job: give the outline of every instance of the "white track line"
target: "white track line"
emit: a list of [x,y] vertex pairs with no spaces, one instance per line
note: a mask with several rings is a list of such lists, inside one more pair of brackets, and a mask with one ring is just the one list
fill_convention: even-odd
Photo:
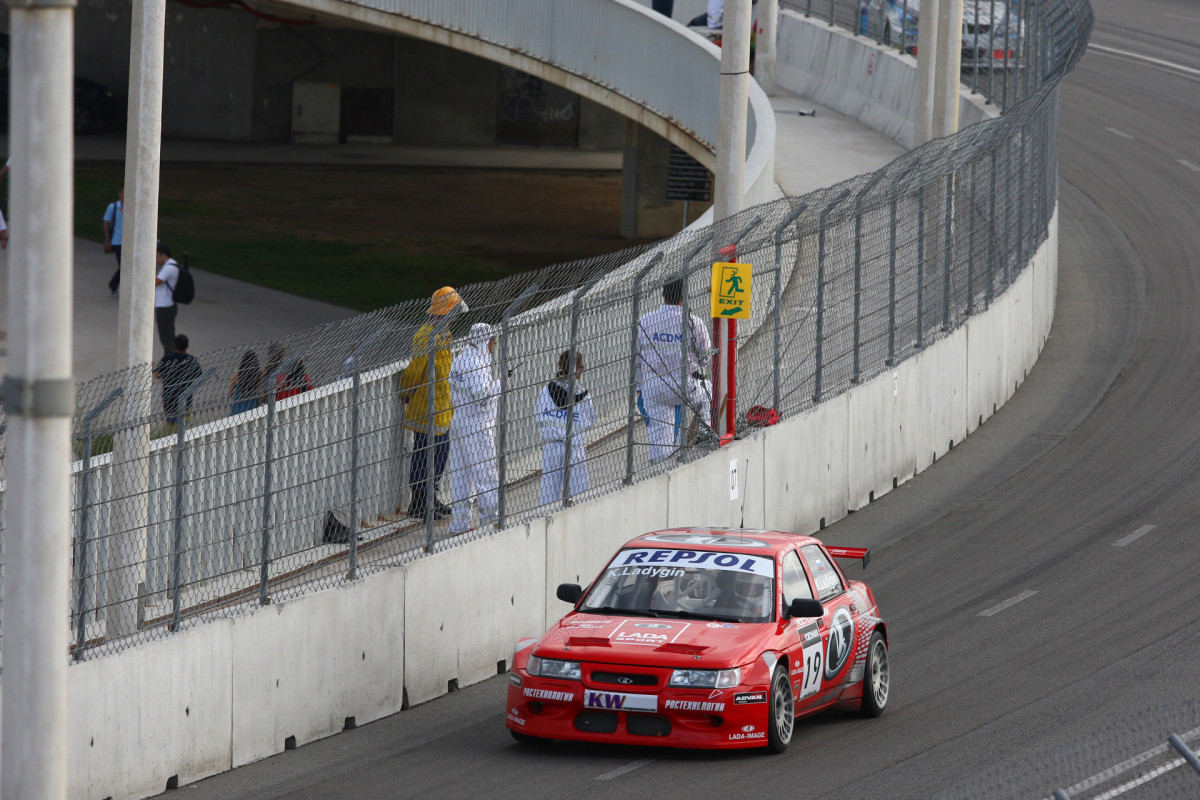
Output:
[[978,616],[990,617],[1004,610],[1037,594],[1037,590],[1026,590],[1018,595],[1003,602],[978,614]]
[[1156,525],[1148,524],[1140,527],[1130,534],[1116,541],[1113,546],[1120,547],[1124,547],[1156,528]]
[[1091,43],[1087,49],[1099,51],[1103,53],[1122,56],[1131,59],[1181,72],[1190,75],[1200,77],[1200,70],[1185,66],[1177,63],[1139,54],[1133,52]]
[[1111,133],[1121,138],[1127,139],[1131,140],[1135,138],[1134,136],[1118,129],[1114,127],[1107,127],[1106,130]]
[[1198,165],[1185,159],[1177,159],[1177,163],[1181,164],[1194,172],[1200,172],[1200,165]]
[[600,780],[610,780],[616,778],[647,765],[654,763],[655,759],[643,759],[626,765],[599,776],[595,779]]
[[[1155,757],[1164,754],[1171,745],[1164,743],[1117,764],[1070,787],[1066,791],[1069,796],[1074,796],[1080,792],[1087,791],[1124,773]],[[1200,734],[1200,728],[1195,728],[1183,734],[1179,737],[1186,742]]]
[[1097,796],[1091,800],[1109,800],[1143,785],[1187,763],[1185,759],[1180,758],[1156,768],[1148,773]]

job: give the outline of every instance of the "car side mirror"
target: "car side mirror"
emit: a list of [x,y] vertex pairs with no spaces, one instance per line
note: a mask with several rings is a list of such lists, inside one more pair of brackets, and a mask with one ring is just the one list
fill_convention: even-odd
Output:
[[577,584],[565,583],[559,585],[557,589],[557,598],[573,605],[579,601],[583,593],[582,587]]
[[820,601],[813,599],[793,599],[787,608],[790,617],[822,617],[824,613],[824,608]]

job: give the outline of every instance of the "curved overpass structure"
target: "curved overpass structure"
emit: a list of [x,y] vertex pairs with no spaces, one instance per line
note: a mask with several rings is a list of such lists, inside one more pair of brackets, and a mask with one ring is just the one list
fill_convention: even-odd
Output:
[[[1000,248],[998,237],[981,234],[981,247],[1004,252],[983,274],[1002,294],[974,285],[971,267],[952,288],[948,261],[943,286],[947,303],[903,331],[899,357],[883,361],[878,327],[866,345],[872,366],[860,375],[857,323],[852,346],[831,366],[817,358],[815,388],[801,381],[787,387],[790,394],[815,398],[782,408],[793,418],[773,431],[758,433],[712,455],[551,517],[530,518],[509,530],[322,592],[201,625],[73,668],[72,699],[106,696],[108,704],[79,722],[80,772],[71,778],[82,796],[137,796],[161,787],[163,774],[186,782],[367,721],[496,673],[517,635],[537,630],[556,612],[552,586],[564,578],[587,576],[628,530],[691,523],[815,529],[881,496],[962,440],[1010,396],[1039,353],[1052,317],[1056,266],[1056,197],[1050,192],[1029,205],[1013,202],[1013,222],[1028,222],[1015,250]],[[977,219],[998,220],[983,195],[955,195],[956,156],[968,150],[943,141],[876,175],[808,198],[821,217],[802,221],[781,293],[799,308],[810,292],[824,292],[823,270],[835,271],[847,281],[860,270],[858,247],[826,259],[825,232],[845,237],[869,214],[877,223],[900,206],[922,215],[923,194],[904,180],[918,174],[960,198],[933,207],[945,218],[974,231]],[[979,129],[973,147],[1019,147],[1028,165],[1047,152],[1036,132],[1012,126]],[[736,504],[712,495],[711,486],[726,484],[730,459],[739,463],[743,492]],[[1060,19],[1067,49],[1052,51],[1067,67],[1085,30]],[[442,5],[413,3],[395,18],[439,33],[418,12],[432,13]],[[1045,119],[1055,99],[1053,80],[1038,97],[1032,119]],[[653,113],[683,131],[688,124],[665,104]],[[509,25],[482,12],[471,41],[483,41],[484,24]],[[887,294],[886,282],[868,285],[862,295],[878,300]],[[768,253],[771,236],[759,236],[745,249]],[[922,242],[911,238],[891,252],[919,253]],[[873,46],[848,38],[837,45],[848,52]],[[461,587],[457,601],[432,587]],[[913,288],[919,298],[925,286],[918,266]],[[621,14],[646,14],[623,3],[613,3]],[[575,36],[548,23],[546,35]],[[836,337],[849,343],[850,327],[840,327]],[[893,187],[892,194],[872,195],[877,186]],[[795,335],[813,335],[802,319]],[[577,75],[565,62],[553,69]],[[987,304],[971,311],[976,294]],[[587,80],[599,87],[599,68]],[[797,453],[797,439],[813,450]],[[886,264],[886,250],[871,257]]]

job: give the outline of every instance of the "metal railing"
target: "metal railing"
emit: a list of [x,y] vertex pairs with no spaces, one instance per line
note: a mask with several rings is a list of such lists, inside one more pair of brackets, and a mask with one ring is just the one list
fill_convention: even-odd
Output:
[[[1057,201],[1057,85],[1085,44],[1092,18],[1085,0],[1048,0],[1036,6],[1053,49],[1043,55],[1053,68],[1003,116],[917,149],[879,171],[810,194],[755,207],[707,229],[686,231],[661,243],[458,289],[469,312],[431,316],[429,301],[411,302],[264,342],[202,354],[190,380],[172,369],[147,365],[87,381],[77,391],[72,618],[76,659],[160,637],[197,621],[362,576],[637,482],[715,449],[704,388],[711,371],[706,341],[709,270],[726,246],[738,240],[737,259],[752,264],[751,316],[738,333],[738,432],[752,429],[745,412],[756,404],[793,417],[913,356],[984,309],[1017,278],[1046,235]],[[445,386],[452,363],[464,377],[498,381],[494,420],[473,423],[463,408],[446,415]],[[151,430],[150,453],[135,456],[150,477],[146,494],[131,498],[114,477],[112,448],[137,427]],[[440,483],[440,498],[471,515],[467,533],[452,535],[438,496],[414,494],[409,477],[439,473],[448,452],[451,465]],[[488,367],[481,351],[469,362],[464,342],[477,322],[493,324],[497,342]],[[681,284],[679,333],[642,322]],[[109,631],[112,610],[136,605],[137,630]],[[648,341],[656,330],[670,341],[667,358],[652,356]],[[125,512],[144,502],[148,525]],[[582,354],[584,371],[558,370]],[[136,563],[137,586],[129,585],[128,563]]]

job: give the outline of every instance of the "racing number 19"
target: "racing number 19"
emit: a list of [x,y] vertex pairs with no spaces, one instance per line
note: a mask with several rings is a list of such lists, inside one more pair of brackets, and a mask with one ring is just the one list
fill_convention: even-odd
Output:
[[817,637],[815,643],[803,649],[804,673],[800,695],[800,699],[810,696],[818,691],[820,687],[823,667],[823,657],[820,637]]

